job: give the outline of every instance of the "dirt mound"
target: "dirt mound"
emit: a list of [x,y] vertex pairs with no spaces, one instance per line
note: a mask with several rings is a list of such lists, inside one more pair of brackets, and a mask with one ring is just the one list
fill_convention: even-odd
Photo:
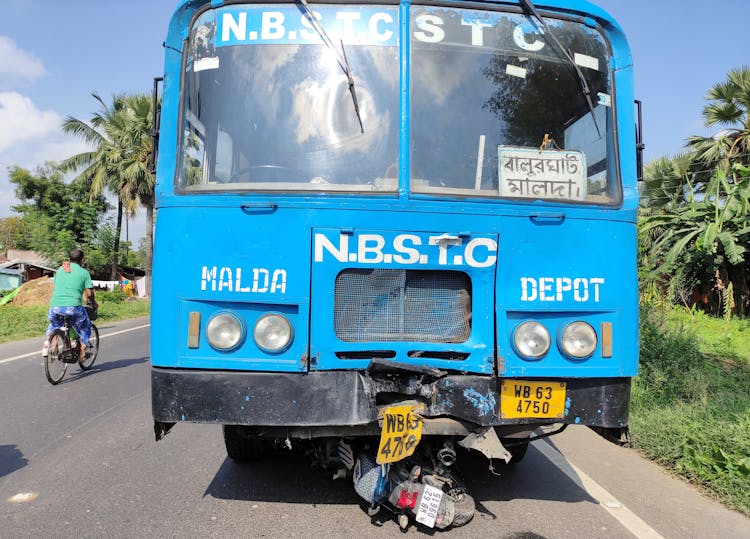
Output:
[[39,305],[48,306],[54,289],[54,284],[52,278],[48,277],[44,277],[23,283],[19,292],[12,301],[12,305],[26,306]]

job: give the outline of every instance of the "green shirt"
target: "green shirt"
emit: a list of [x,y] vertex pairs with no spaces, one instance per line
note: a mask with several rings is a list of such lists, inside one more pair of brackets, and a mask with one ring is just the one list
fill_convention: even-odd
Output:
[[54,279],[54,291],[50,303],[50,307],[69,307],[82,305],[82,295],[84,290],[88,288],[93,288],[90,273],[75,263],[70,263],[71,272],[67,272],[61,267],[56,272]]

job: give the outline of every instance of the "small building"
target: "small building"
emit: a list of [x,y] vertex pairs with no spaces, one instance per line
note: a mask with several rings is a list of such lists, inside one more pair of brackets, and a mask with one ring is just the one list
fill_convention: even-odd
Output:
[[20,272],[23,277],[22,283],[32,280],[47,276],[53,277],[56,270],[45,265],[43,265],[23,259],[12,259],[7,262],[0,263],[0,270],[15,270]]
[[16,289],[23,283],[24,273],[22,270],[4,268],[0,267],[0,292],[3,292]]
[[31,250],[8,249],[5,255],[5,260],[0,261],[1,262],[15,261],[17,260],[26,262],[30,264],[42,267],[48,267],[54,265],[54,263],[45,258],[45,256],[35,251]]

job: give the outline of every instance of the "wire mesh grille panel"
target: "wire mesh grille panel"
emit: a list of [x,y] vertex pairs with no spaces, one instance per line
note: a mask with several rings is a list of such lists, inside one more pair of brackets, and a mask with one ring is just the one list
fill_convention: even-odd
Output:
[[335,290],[334,323],[336,336],[344,342],[361,342],[408,341],[440,343],[458,343],[467,340],[471,332],[471,283],[467,274],[456,271],[428,271],[385,269],[346,269],[336,277]]

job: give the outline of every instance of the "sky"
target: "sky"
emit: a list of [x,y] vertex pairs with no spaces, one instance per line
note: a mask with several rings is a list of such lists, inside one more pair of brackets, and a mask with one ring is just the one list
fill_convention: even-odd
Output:
[[[176,0],[0,0],[0,218],[13,214],[11,206],[17,203],[6,171],[16,165],[32,170],[48,161],[58,161],[87,149],[79,139],[61,133],[60,125],[68,115],[87,121],[100,107],[91,95],[93,91],[109,102],[118,93],[150,93],[154,77],[163,74],[163,42]],[[629,40],[634,61],[636,97],[643,102],[643,127],[646,161],[680,152],[688,135],[709,135],[716,131],[705,129],[701,113],[708,88],[726,78],[727,71],[750,63],[750,32],[746,29],[750,14],[750,0],[592,0],[616,18]],[[127,237],[137,245],[146,228],[142,211],[129,224]]]

